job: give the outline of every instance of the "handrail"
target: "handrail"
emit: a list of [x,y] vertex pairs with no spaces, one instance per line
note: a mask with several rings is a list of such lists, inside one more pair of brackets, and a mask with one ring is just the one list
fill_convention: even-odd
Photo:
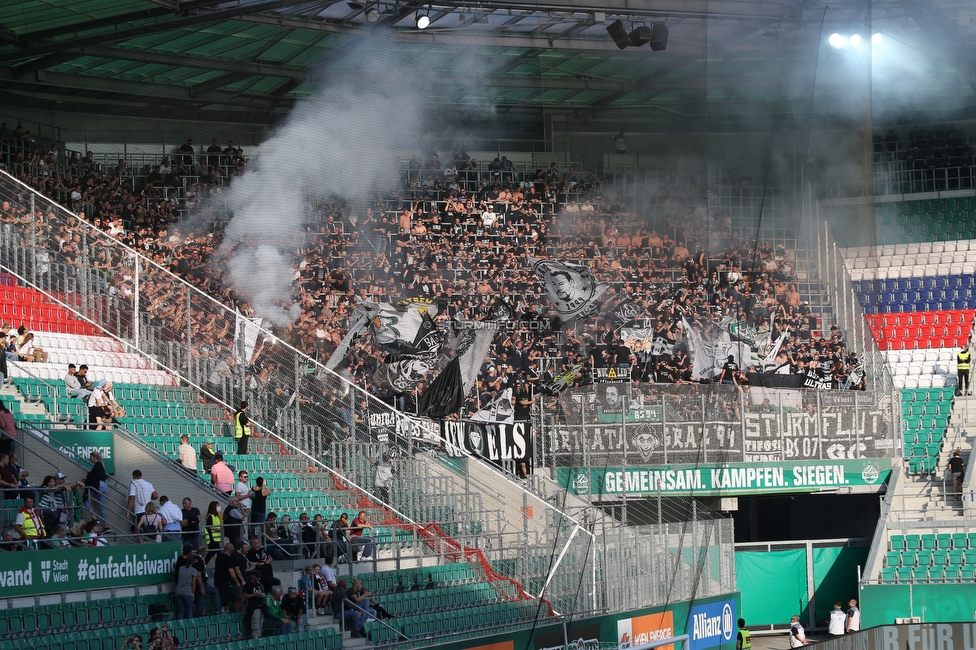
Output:
[[57,397],[57,388],[24,367],[24,364],[7,359],[7,363],[11,364],[34,379],[41,382],[44,385],[50,389],[49,395],[52,397],[54,408],[55,417],[58,418]]
[[[353,609],[355,609],[369,617],[373,616],[357,604],[347,598],[343,599],[341,611],[342,611],[342,615],[340,624],[344,629],[345,617],[345,606],[347,602]],[[412,640],[411,638],[400,631],[377,618],[373,619],[408,642]]]

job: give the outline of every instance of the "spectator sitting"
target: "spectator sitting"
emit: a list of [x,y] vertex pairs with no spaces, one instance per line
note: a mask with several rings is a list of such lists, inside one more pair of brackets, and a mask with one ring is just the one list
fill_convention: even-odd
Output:
[[282,606],[283,590],[279,584],[271,588],[270,593],[266,596],[265,603],[266,617],[263,623],[263,628],[272,630],[276,634],[288,634],[294,631],[295,627],[295,622],[288,617]]
[[86,400],[92,393],[92,391],[82,386],[76,373],[76,368],[75,364],[69,364],[66,376],[64,378],[64,382],[66,386],[66,391],[69,396],[76,397]]
[[359,610],[366,608],[356,609],[346,602],[349,598],[347,591],[348,584],[346,578],[339,578],[333,591],[330,599],[333,613],[339,619],[352,621],[352,629],[349,635],[353,638],[366,638],[366,633],[364,629],[365,623],[369,620],[368,613]]
[[306,610],[304,594],[300,593],[297,587],[291,586],[282,598],[281,607],[286,617],[292,622],[294,630],[300,633],[306,631]]
[[35,344],[35,337],[33,333],[29,332],[24,336],[23,343],[19,345],[17,352],[19,360],[24,361],[46,363],[48,359],[48,353]]

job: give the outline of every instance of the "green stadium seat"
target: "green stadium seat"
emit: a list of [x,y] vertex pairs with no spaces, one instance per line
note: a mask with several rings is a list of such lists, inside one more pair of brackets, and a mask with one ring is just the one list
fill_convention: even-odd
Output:
[[899,565],[905,567],[911,567],[917,565],[917,556],[916,551],[904,551],[899,554]]
[[928,567],[923,567],[919,566],[921,567],[916,567],[910,570],[911,572],[911,579],[916,582],[927,582],[929,579],[928,571]]
[[906,548],[904,535],[896,535],[892,534],[890,540],[890,546],[891,550],[902,550]]
[[936,543],[937,539],[935,534],[921,534],[921,548],[925,550],[934,550],[936,547]]
[[951,534],[937,534],[936,539],[936,547],[941,550],[948,550],[952,548],[952,538]]
[[960,567],[950,565],[944,568],[944,579],[947,581],[954,582],[959,580],[961,573]]
[[945,566],[948,562],[948,551],[942,550],[937,550],[932,552],[932,563],[937,566]]
[[972,581],[976,580],[976,565],[971,564],[960,567],[960,575],[959,577],[961,581]]
[[906,543],[906,548],[909,550],[919,550],[921,547],[921,539],[920,535],[914,534],[910,534],[905,537]]
[[952,541],[952,549],[966,549],[968,544],[967,543],[967,538],[965,533],[955,533],[951,535]]

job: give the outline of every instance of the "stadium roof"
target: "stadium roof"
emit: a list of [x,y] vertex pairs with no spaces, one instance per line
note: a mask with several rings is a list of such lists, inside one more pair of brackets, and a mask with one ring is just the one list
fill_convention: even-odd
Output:
[[[544,111],[613,116],[665,126],[693,122],[703,116],[729,124],[811,112],[814,100],[826,108],[858,95],[874,102],[875,109],[959,111],[973,104],[976,75],[971,45],[970,4],[943,0],[840,1],[826,5],[790,0],[604,0],[508,1],[320,0],[20,0],[7,6],[0,20],[0,103],[8,107],[256,123],[269,122],[315,91],[326,70],[341,69],[354,74],[357,65],[345,55],[364,34],[381,32],[409,57],[437,52],[477,52],[486,64],[476,89],[456,86],[445,74],[445,83],[431,90],[431,101],[455,105],[494,105],[499,112],[536,115]],[[670,31],[666,51],[653,52],[648,46],[618,49],[606,27],[619,18],[628,31],[638,25],[665,22]],[[926,101],[907,101],[904,84],[877,77],[886,69],[880,45],[864,56],[876,31],[900,60],[924,70],[906,94]],[[865,38],[860,48],[836,49],[827,44],[834,31],[846,36],[859,32]],[[414,22],[419,12],[430,16],[431,26],[420,31]],[[872,69],[873,78],[857,74]]]

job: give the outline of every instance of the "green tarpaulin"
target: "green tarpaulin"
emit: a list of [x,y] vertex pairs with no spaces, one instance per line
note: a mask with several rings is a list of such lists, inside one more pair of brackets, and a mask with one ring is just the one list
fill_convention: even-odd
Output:
[[857,597],[858,566],[864,567],[869,550],[867,546],[859,547],[842,547],[814,548],[812,552],[814,573],[814,582],[816,605],[816,618],[821,624],[825,624],[835,602],[840,601],[844,610],[848,609],[849,600]]
[[741,594],[742,615],[748,625],[788,624],[792,615],[799,614],[805,619],[807,603],[806,549],[765,552],[735,552],[737,587]]

